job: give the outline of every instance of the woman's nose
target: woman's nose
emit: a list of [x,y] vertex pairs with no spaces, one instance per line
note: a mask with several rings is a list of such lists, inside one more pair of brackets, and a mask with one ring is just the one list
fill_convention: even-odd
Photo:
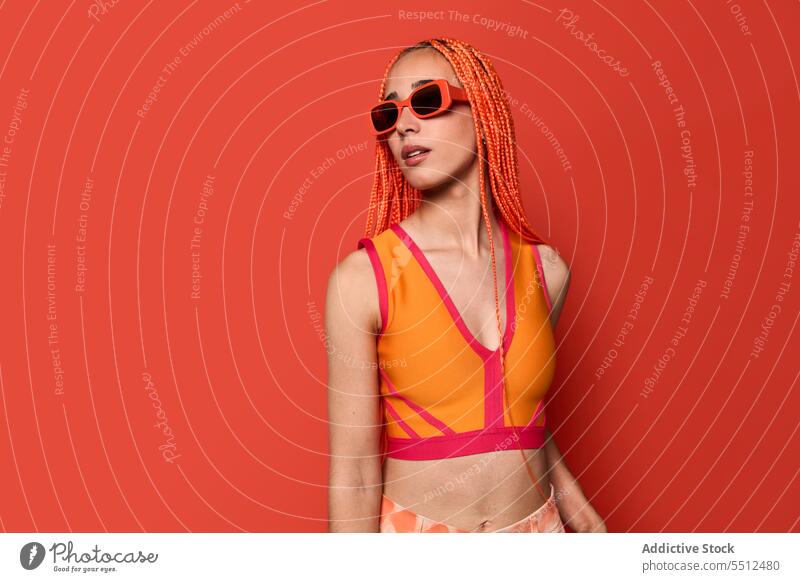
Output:
[[419,126],[419,119],[411,113],[410,107],[407,106],[402,108],[397,123],[397,128],[398,132],[402,133],[409,129],[417,130]]

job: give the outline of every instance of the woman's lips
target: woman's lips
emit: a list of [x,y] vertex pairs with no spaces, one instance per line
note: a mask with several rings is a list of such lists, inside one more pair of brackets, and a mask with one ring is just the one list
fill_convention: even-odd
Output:
[[430,153],[430,150],[424,152],[411,157],[405,159],[406,166],[415,166],[423,162],[427,158]]

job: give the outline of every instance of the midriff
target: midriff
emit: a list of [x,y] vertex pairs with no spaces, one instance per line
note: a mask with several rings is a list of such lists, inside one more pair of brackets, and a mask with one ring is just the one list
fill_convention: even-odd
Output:
[[[429,518],[461,529],[491,531],[514,523],[535,511],[547,501],[539,492],[521,461],[520,452],[517,448],[436,460],[410,460],[386,458],[383,469],[384,495],[402,505]],[[545,473],[547,469],[545,449],[525,449],[524,453],[533,474],[539,477],[539,485],[547,496],[550,492],[550,479]]]

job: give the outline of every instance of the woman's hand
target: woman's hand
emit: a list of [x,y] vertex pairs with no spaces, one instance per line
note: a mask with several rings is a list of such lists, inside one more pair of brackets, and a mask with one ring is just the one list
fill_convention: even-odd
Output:
[[606,533],[607,529],[603,520],[587,499],[577,481],[568,468],[559,449],[548,428],[545,449],[550,479],[556,493],[556,501],[562,522],[576,532],[581,533]]
[[607,529],[603,520],[581,492],[573,492],[557,499],[557,504],[562,521],[567,526],[577,533],[607,533]]

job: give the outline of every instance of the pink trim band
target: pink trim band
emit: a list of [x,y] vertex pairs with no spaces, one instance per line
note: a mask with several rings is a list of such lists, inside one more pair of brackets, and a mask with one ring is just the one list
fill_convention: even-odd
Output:
[[378,289],[381,323],[380,336],[384,333],[386,328],[388,316],[388,294],[385,276],[379,255],[373,241],[368,238],[363,238],[358,241],[358,249],[365,248],[370,259],[375,276]]
[[[387,456],[394,458],[412,460],[427,460],[457,457],[499,450],[510,450],[517,448],[514,444],[514,431],[511,426],[487,430],[483,429],[465,432],[450,436],[441,436],[416,439],[409,439],[388,437]],[[546,428],[542,426],[515,427],[522,449],[538,449],[544,446],[546,435]]]
[[542,285],[543,290],[545,298],[549,311],[552,311],[552,303],[547,286],[547,283],[544,274],[540,254],[537,247],[535,243],[531,243],[531,247],[533,251],[537,269]]

